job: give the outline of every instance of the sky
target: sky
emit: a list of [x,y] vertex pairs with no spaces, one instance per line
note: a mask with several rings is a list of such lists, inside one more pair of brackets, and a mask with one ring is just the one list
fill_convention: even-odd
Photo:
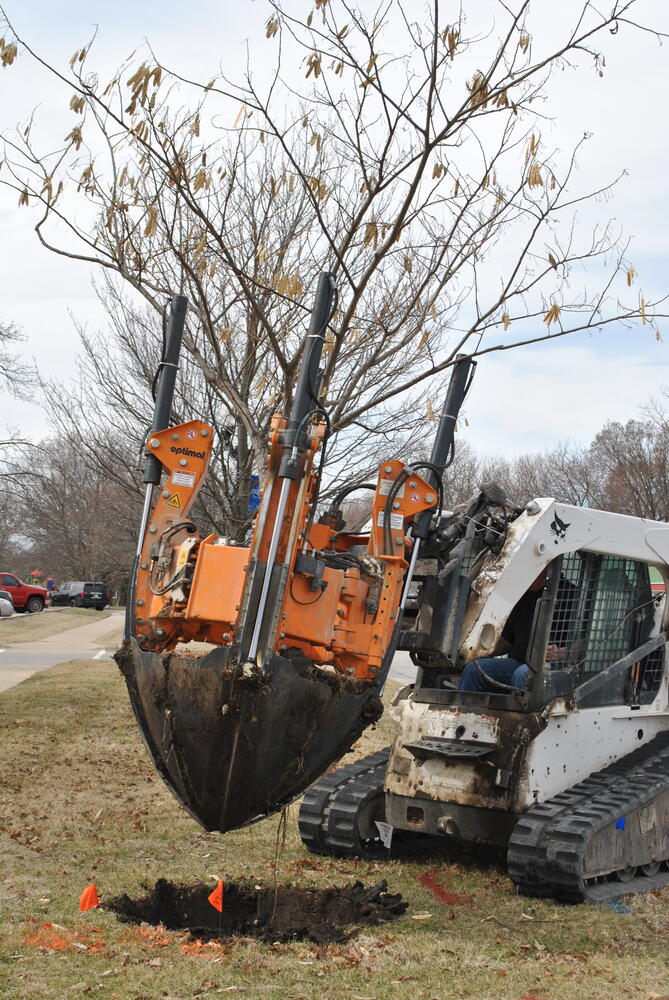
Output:
[[[589,334],[511,352],[492,353],[481,359],[467,406],[468,426],[461,431],[478,451],[511,455],[551,447],[560,440],[587,443],[607,419],[625,420],[639,415],[640,408],[669,386],[669,323],[659,323],[665,339],[658,341],[648,326]],[[646,299],[659,294],[669,283],[666,263],[669,222],[669,128],[663,98],[669,90],[669,39],[662,48],[648,33],[626,33],[624,39],[605,39],[607,63],[602,81],[589,70],[574,74],[566,70],[556,81],[553,109],[560,121],[547,129],[554,144],[567,146],[586,132],[592,135],[579,159],[582,184],[628,171],[612,196],[597,203],[585,221],[613,219],[632,238],[631,253]],[[97,24],[94,65],[109,73],[147,37],[163,61],[206,78],[222,66],[233,75],[243,68],[248,37],[254,60],[266,42],[263,27],[270,11],[264,0],[193,0],[186,6],[173,0],[63,2],[57,5],[40,0],[6,0],[5,8],[17,27],[48,60],[64,68],[74,50],[86,42]],[[36,360],[43,376],[65,383],[75,374],[78,349],[75,321],[91,329],[105,329],[105,318],[94,292],[89,266],[52,255],[39,245],[33,231],[34,216],[16,206],[16,196],[0,188],[0,319],[20,326],[28,339],[23,352]],[[36,107],[41,128],[62,138],[62,126],[71,127],[66,94],[22,56],[11,69],[0,70],[0,132],[10,130]],[[58,404],[21,403],[0,395],[0,422],[37,438],[49,433],[49,408]],[[669,32],[669,4],[664,0],[640,0],[637,17]],[[535,1],[538,19],[549,38],[554,4]],[[289,9],[304,15],[309,3],[288,0]],[[573,7],[576,0],[563,0],[562,8]],[[364,0],[360,4],[366,11],[376,6]],[[457,7],[445,0],[443,8]]]

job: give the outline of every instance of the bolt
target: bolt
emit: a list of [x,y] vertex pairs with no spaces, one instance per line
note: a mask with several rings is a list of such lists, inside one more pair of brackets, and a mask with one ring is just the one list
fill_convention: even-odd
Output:
[[399,500],[395,500],[393,503],[393,505],[394,509],[398,509],[400,506],[400,502]]
[[202,437],[207,437],[209,433],[208,429],[205,428],[200,431]]
[[397,535],[395,539],[395,544],[398,546],[403,545],[403,538],[401,535]]
[[434,494],[430,493],[427,493],[424,498],[426,503],[432,503],[434,502],[436,498]]
[[137,625],[138,624],[143,624],[144,622],[144,618],[142,617],[136,617],[135,621]]
[[174,432],[171,436],[172,440],[174,441],[178,441],[179,439],[179,435],[175,433]]
[[349,675],[351,675],[355,673],[355,671],[354,667],[350,666],[346,668],[346,673]]
[[149,441],[150,447],[157,448],[160,444],[160,440],[156,438],[154,438]]
[[157,529],[155,525],[151,525],[149,529],[149,532],[152,533],[156,533]]
[[393,466],[387,465],[384,467],[384,471],[388,474],[391,474],[393,470],[392,467]]
[[279,638],[281,639],[285,638],[285,634],[286,633],[282,632],[279,634]]
[[144,601],[144,600],[140,598],[136,602],[138,606],[143,606],[145,602]]
[[162,491],[162,496],[165,498],[169,498],[170,496],[170,491],[166,489]]
[[240,607],[240,605],[238,604],[235,605],[235,610],[238,611],[239,611]]
[[165,630],[161,628],[157,628],[155,632],[155,635],[159,637],[164,637],[166,634]]
[[143,569],[147,569],[148,568],[148,564],[146,560],[145,560],[140,563],[140,567]]
[[416,481],[410,481],[409,483],[409,487],[412,489],[416,488],[417,484]]
[[182,466],[187,466],[188,463],[186,459],[182,458],[179,460],[179,464]]

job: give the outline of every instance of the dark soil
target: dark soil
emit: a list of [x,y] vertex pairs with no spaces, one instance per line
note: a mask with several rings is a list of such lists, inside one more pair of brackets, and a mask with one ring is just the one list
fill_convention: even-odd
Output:
[[399,917],[408,906],[399,894],[388,894],[385,880],[367,889],[360,881],[346,887],[321,890],[282,885],[257,889],[236,883],[225,884],[222,913],[212,907],[207,900],[213,886],[200,883],[184,886],[160,879],[147,895],[132,899],[125,894],[106,902],[105,908],[114,911],[122,921],[165,925],[168,929],[189,931],[194,938],[207,940],[239,936],[253,937],[268,941],[310,940],[317,943],[340,942],[348,938],[361,926],[374,926]]

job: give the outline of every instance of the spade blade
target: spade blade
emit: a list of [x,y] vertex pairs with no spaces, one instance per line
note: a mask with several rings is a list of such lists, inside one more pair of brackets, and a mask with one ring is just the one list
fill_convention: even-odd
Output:
[[282,809],[348,750],[365,728],[381,715],[382,709],[376,686],[342,679],[338,675],[306,666],[303,660],[274,655],[263,675],[243,676],[231,661],[228,648],[220,647],[202,657],[145,652],[134,639],[126,640],[115,657],[126,681],[131,703],[141,732],[156,767],[176,797],[205,829],[224,832],[247,824]]

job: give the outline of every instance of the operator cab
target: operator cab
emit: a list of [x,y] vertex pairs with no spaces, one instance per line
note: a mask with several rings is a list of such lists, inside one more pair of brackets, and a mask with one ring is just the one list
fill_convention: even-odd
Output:
[[[568,542],[594,533],[592,521],[618,519],[622,515],[557,506],[554,501],[535,501],[506,525],[502,546],[486,546],[479,513],[476,530],[469,529],[469,544],[462,546],[459,562],[444,574],[452,550],[436,554],[435,565],[423,564],[414,622],[405,621],[399,648],[408,649],[418,669],[413,699],[447,706],[517,712],[536,712],[562,698],[581,708],[615,705],[634,707],[652,704],[659,695],[663,676],[665,649],[664,619],[665,585],[661,560],[653,564],[624,552],[625,544],[615,537],[616,554],[588,539],[588,547],[569,548]],[[537,594],[534,613],[526,621],[526,661],[529,671],[522,689],[486,676],[485,659],[503,657],[505,626],[533,586]],[[466,665],[480,673],[482,691],[459,690]],[[551,548],[559,553],[550,560]]]

